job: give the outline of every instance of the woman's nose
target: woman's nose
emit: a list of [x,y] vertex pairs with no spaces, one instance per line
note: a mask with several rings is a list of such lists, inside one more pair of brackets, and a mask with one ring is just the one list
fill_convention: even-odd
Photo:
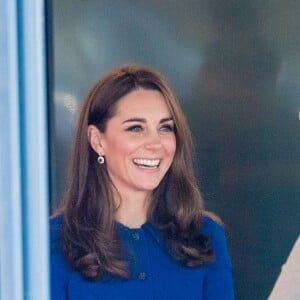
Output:
[[151,150],[159,150],[162,146],[161,140],[159,135],[156,131],[155,133],[149,133],[145,142],[145,148]]

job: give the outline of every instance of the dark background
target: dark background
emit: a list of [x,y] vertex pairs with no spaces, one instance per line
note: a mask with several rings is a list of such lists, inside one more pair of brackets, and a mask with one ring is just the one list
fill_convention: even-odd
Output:
[[228,244],[233,261],[235,291],[237,300],[266,299],[299,233],[300,223],[300,140],[299,136],[300,86],[300,2],[291,0],[240,1],[226,0],[151,1],[107,0],[54,0],[48,2],[48,31],[49,75],[51,118],[51,199],[53,208],[61,197],[69,155],[70,145],[78,108],[88,89],[106,71],[117,65],[132,62],[147,64],[159,70],[168,77],[179,98],[186,113],[195,137],[197,147],[198,177],[206,202],[207,209],[215,211],[225,221],[228,238]]

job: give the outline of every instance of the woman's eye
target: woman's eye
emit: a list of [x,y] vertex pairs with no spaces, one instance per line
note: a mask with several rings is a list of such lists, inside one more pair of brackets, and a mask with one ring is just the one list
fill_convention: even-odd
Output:
[[134,125],[129,127],[125,130],[133,132],[138,132],[143,130],[142,126],[138,125]]
[[168,124],[166,124],[162,126],[160,130],[162,131],[169,132],[174,132],[175,130],[175,129],[174,125]]

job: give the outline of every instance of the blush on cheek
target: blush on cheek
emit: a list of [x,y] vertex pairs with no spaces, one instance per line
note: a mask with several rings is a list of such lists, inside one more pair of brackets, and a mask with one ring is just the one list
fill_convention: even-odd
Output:
[[172,144],[174,145],[170,145],[169,152],[168,154],[171,155],[173,155],[173,158],[176,152],[176,144]]

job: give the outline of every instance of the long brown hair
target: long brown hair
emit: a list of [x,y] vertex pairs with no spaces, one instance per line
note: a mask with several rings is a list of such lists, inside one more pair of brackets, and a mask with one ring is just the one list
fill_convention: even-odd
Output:
[[191,133],[183,113],[178,102],[167,81],[162,75],[151,69],[138,65],[129,65],[114,69],[97,82],[88,94],[83,104],[77,127],[69,177],[69,185],[65,194],[62,209],[63,220],[62,233],[62,242],[64,254],[71,265],[89,279],[96,279],[107,273],[117,276],[128,277],[127,263],[122,256],[122,246],[116,231],[116,222],[114,216],[116,208],[114,204],[112,186],[105,164],[100,166],[97,162],[97,155],[90,146],[87,134],[89,124],[98,127],[100,131],[105,132],[107,121],[114,116],[119,99],[132,91],[140,88],[159,91],[164,97],[175,123],[176,147],[176,152],[171,166],[167,173],[153,193],[148,213],[148,222],[155,228],[161,232],[170,255],[187,266],[196,266],[214,261],[214,253],[209,247],[207,238],[199,234],[203,215],[203,202],[194,176],[193,147]]

